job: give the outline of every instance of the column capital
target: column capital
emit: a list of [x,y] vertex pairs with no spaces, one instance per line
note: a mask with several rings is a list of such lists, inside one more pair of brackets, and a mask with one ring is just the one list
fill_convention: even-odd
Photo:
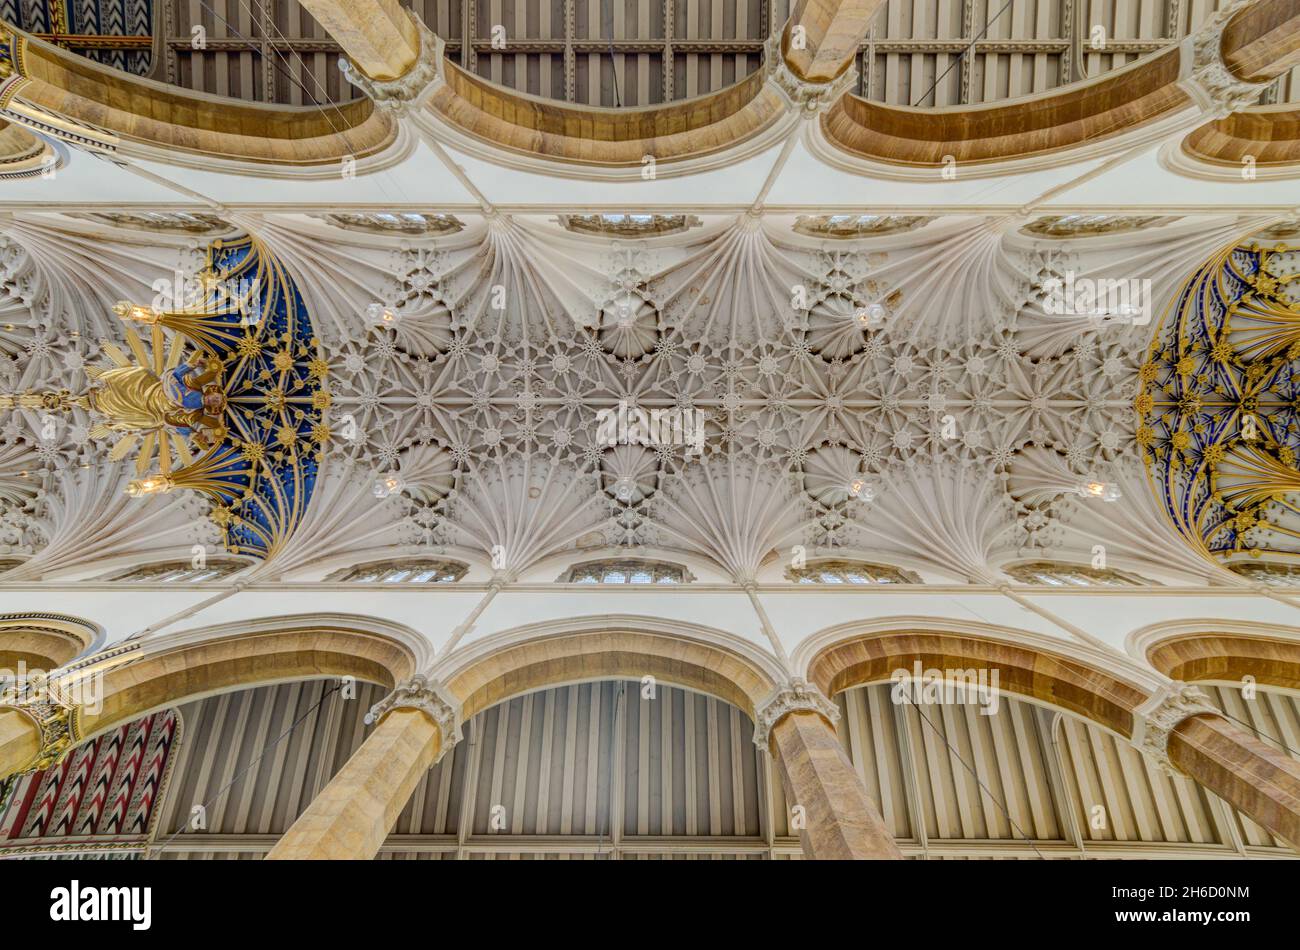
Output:
[[21,713],[34,722],[39,733],[39,750],[34,758],[14,774],[18,774],[46,769],[62,760],[81,739],[76,705],[61,698],[55,691],[44,685],[33,684],[9,689],[0,695],[0,708],[11,708]]
[[1223,714],[1200,688],[1183,682],[1173,682],[1156,690],[1133,714],[1132,745],[1155,760],[1158,767],[1168,775],[1177,776],[1181,774],[1171,763],[1167,750],[1170,733],[1184,720],[1199,715],[1212,715],[1225,719]]
[[401,76],[388,80],[374,79],[346,59],[339,62],[346,79],[374,101],[378,107],[403,115],[412,105],[416,105],[443,81],[440,65],[444,54],[444,40],[436,35],[413,13],[406,11],[416,28],[419,41],[419,51],[415,63]]
[[417,675],[397,685],[384,699],[372,706],[364,719],[367,724],[379,722],[390,712],[396,709],[416,709],[426,714],[439,728],[441,742],[438,758],[461,740],[461,706],[439,683],[432,682],[422,675]]
[[768,81],[772,83],[790,106],[810,119],[826,109],[856,81],[858,74],[857,66],[851,65],[835,78],[824,82],[812,81],[801,78],[790,68],[783,51],[784,31],[770,35],[765,44],[765,63]]
[[816,713],[833,725],[839,720],[839,708],[817,688],[800,677],[794,677],[778,688],[776,692],[756,709],[753,742],[762,749],[768,749],[771,730],[787,715],[799,711]]
[[1224,61],[1222,49],[1225,28],[1231,19],[1255,0],[1234,0],[1217,12],[1199,29],[1188,36],[1181,44],[1180,85],[1210,118],[1223,118],[1257,103],[1260,96],[1273,80],[1256,83],[1245,81],[1236,76]]

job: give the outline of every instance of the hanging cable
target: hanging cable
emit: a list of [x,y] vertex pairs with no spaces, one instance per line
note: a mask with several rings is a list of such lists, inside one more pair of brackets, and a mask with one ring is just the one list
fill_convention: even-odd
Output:
[[1012,4],[1013,0],[1008,0],[1003,6],[986,24],[984,28],[944,71],[925,92],[912,104],[913,108],[918,107],[930,93],[935,90],[944,77],[970,53],[978,42],[984,38],[992,25]]
[[977,784],[1002,812],[1011,828],[1028,844],[1039,858],[1046,858],[1035,845],[1033,839],[1022,830],[1011,816],[1005,804],[999,801],[981,779],[976,771],[962,756],[943,732],[939,730],[926,714],[923,709],[904,693],[904,697],[917,711],[922,718],[945,744],[952,755],[962,764],[975,780]]
[[[213,805],[251,770],[262,762],[262,760],[299,726],[307,717],[320,708],[327,698],[340,689],[342,685],[341,681],[329,689],[279,736],[264,748],[260,754],[212,796],[210,800],[200,803],[199,807],[206,812],[207,808]],[[152,844],[146,847],[143,857],[147,860],[155,849],[164,849],[189,828],[188,820],[160,845]]]
[[[609,784],[610,796],[606,822],[609,832],[611,844],[611,858],[616,857],[613,845],[613,831],[612,822],[615,811],[614,804],[614,796],[617,784],[614,769],[616,764],[615,747],[620,720],[619,711],[625,700],[626,681],[619,681],[618,690],[614,698],[610,729],[610,737],[608,745],[608,759],[610,771],[610,779]],[[603,829],[598,832],[598,853],[603,849],[606,831]],[[599,683],[592,688],[599,689]]]
[[1292,748],[1282,740],[1271,736],[1265,733],[1253,724],[1243,721],[1225,711],[1222,714],[1227,718],[1245,727],[1250,731],[1258,738],[1275,743],[1283,749],[1294,756],[1300,757],[1300,752]]
[[[273,43],[268,43],[272,65],[300,90],[313,104],[321,109],[321,114],[333,133],[341,138],[350,149],[354,145],[349,139],[347,121],[337,104],[328,98],[328,93],[309,69],[305,71],[320,92],[325,102],[320,101],[291,71],[289,59],[277,50]],[[252,39],[244,35],[227,19],[212,8],[206,0],[198,0],[199,4],[228,29],[230,33],[251,46],[255,45]],[[275,24],[274,19],[263,3],[260,9],[274,34],[270,39],[277,37],[287,44],[288,40]],[[248,15],[252,22],[258,18],[245,0],[238,0],[241,7]],[[330,116],[331,109],[343,123],[343,129],[336,125]],[[385,182],[381,178],[377,182],[381,190],[388,191]],[[306,65],[299,54],[293,52],[300,65]]]
[[613,7],[607,5],[602,8],[602,29],[607,32],[609,60],[610,61],[615,103],[618,108],[622,106],[620,90],[619,89],[617,64],[615,59]]

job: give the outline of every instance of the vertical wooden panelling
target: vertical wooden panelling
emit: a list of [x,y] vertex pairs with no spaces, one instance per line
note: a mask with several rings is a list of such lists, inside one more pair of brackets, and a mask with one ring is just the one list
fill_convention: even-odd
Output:
[[[1166,47],[1203,23],[1216,9],[1215,0],[1183,0],[1171,12],[1175,34],[1170,32],[1171,8],[1165,0],[1009,0],[887,0],[862,47],[870,52],[869,71],[859,89],[871,99],[897,105],[943,106],[996,101],[1043,92],[1069,81],[1076,67],[1080,78],[1093,77]],[[1277,102],[1296,101],[1296,81],[1280,83]]]
[[1207,793],[1188,779],[1165,776],[1132,747],[1097,729],[1072,719],[1065,721],[1063,728],[1066,741],[1063,751],[1067,775],[1076,793],[1073,802],[1079,827],[1087,841],[1133,841],[1150,842],[1183,841],[1216,844],[1224,841],[1214,820]]
[[[530,94],[600,106],[643,106],[710,93],[738,81],[761,67],[764,38],[787,22],[791,0],[402,0],[447,42],[450,54],[480,76]],[[889,104],[938,107],[995,101],[1043,92],[1075,79],[1098,76],[1172,44],[1211,17],[1222,0],[911,0],[886,0],[860,45],[858,93]],[[154,29],[164,32],[164,54],[153,75],[191,89],[221,96],[298,105],[352,100],[359,92],[340,75],[338,46],[295,0],[165,0],[156,6]],[[1263,97],[1266,103],[1300,102],[1300,68],[1281,78]],[[493,26],[505,29],[506,49],[491,49]],[[201,26],[207,48],[195,49],[191,30]],[[90,32],[112,33],[112,24],[88,28]]]
[[[412,835],[451,856],[532,859],[566,854],[561,837],[574,835],[584,858],[658,856],[638,840],[689,837],[723,839],[709,848],[722,855],[779,857],[795,846],[781,783],[752,742],[753,723],[736,708],[710,697],[660,685],[650,699],[635,681],[576,684],[528,694],[486,710],[462,728],[465,738],[424,777],[395,824],[393,842]],[[838,696],[840,741],[895,837],[918,854],[940,857],[970,841],[1085,854],[1124,843],[1155,846],[1183,842],[1231,852],[1239,846],[1286,851],[1285,845],[1187,779],[1167,777],[1134,749],[1093,725],[1057,713],[1004,696],[995,714],[985,716],[975,704],[895,704],[888,684],[853,689]],[[207,835],[280,835],[360,746],[368,731],[361,718],[385,690],[362,684],[355,700],[345,700],[326,682],[300,682],[222,695],[182,706],[185,735],[154,840],[166,841],[188,822],[193,804],[206,805]],[[1300,749],[1300,700],[1276,693],[1208,690],[1229,716],[1279,748]]]

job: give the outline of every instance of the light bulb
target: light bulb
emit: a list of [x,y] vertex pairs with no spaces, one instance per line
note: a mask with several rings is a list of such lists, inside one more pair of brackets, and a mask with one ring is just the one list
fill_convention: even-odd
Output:
[[173,486],[172,480],[168,476],[155,475],[133,480],[126,486],[125,493],[133,498],[156,493],[169,491]]
[[849,494],[853,497],[865,501],[871,501],[874,496],[874,489],[869,483],[862,479],[854,479],[849,486]]
[[380,326],[390,326],[396,323],[398,318],[396,312],[380,303],[374,302],[366,307],[365,314],[370,323]]
[[855,314],[859,323],[865,326],[872,326],[880,324],[884,319],[886,315],[886,311],[883,305],[879,303],[872,303],[864,307],[858,309]]
[[1122,491],[1116,483],[1097,480],[1089,480],[1082,483],[1078,489],[1079,494],[1088,497],[1099,498],[1107,502],[1113,502],[1119,500],[1122,496]]
[[114,314],[124,321],[131,321],[150,325],[157,324],[161,318],[162,313],[152,308],[133,304],[125,300],[120,300],[112,308]]
[[402,492],[404,486],[404,480],[397,474],[388,474],[376,480],[372,488],[372,494],[377,498],[382,498]]

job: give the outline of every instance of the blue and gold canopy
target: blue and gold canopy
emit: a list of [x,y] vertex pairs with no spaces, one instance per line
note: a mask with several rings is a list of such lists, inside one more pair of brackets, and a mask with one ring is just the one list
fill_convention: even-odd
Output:
[[[313,490],[321,448],[330,437],[324,414],[331,400],[324,386],[327,370],[300,293],[280,263],[259,242],[247,237],[212,243],[205,266],[180,306],[120,304],[114,309],[127,323],[128,353],[108,341],[102,345],[113,365],[87,370],[94,386],[84,399],[103,419],[98,433],[124,432],[111,454],[118,459],[135,453],[138,476],[127,491],[134,495],[179,489],[202,491],[215,501],[213,516],[231,553],[265,557],[276,551],[301,520]],[[148,329],[144,339],[135,328]]]
[[1300,447],[1300,379],[1300,279],[1300,251],[1285,244],[1247,243],[1225,249],[1196,272],[1173,301],[1141,370],[1141,388],[1135,405],[1140,419],[1137,435],[1151,477],[1175,527],[1207,556],[1225,558],[1244,553],[1300,555],[1300,475],[1295,466]]

